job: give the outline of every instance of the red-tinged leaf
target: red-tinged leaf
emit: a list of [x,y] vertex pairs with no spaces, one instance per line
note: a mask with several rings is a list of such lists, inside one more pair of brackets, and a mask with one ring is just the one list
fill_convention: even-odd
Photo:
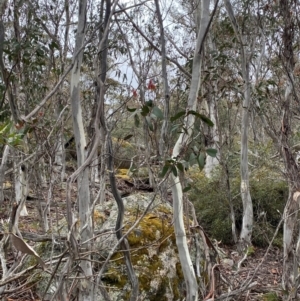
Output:
[[149,89],[147,90],[155,91],[156,89],[156,87],[153,81],[151,80],[153,79],[150,79],[147,87]]
[[132,93],[134,98],[137,98],[138,96],[136,89],[132,89]]

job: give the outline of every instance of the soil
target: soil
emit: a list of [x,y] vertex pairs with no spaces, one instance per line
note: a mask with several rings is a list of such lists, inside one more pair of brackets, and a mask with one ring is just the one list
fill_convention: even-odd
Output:
[[274,301],[281,300],[282,294],[281,284],[283,257],[282,251],[276,247],[271,247],[269,250],[260,248],[254,248],[254,253],[246,258],[239,270],[237,265],[240,258],[232,247],[229,248],[225,246],[226,253],[231,255],[234,265],[230,266],[222,263],[220,267],[222,292],[224,293],[237,290],[249,281],[255,285],[241,294],[238,294],[232,299],[237,301],[240,300],[253,300]]

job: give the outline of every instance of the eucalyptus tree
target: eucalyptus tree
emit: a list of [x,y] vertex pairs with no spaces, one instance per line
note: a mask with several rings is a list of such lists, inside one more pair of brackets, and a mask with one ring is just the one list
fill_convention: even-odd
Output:
[[251,244],[251,239],[253,227],[253,206],[250,191],[249,179],[248,160],[248,145],[249,123],[249,116],[251,96],[250,75],[250,66],[251,58],[253,55],[253,49],[249,48],[252,44],[250,39],[250,45],[247,45],[245,37],[239,26],[230,1],[226,0],[225,5],[227,11],[237,39],[239,43],[240,50],[241,72],[244,84],[243,89],[244,97],[242,107],[241,136],[241,193],[243,205],[243,219],[242,228],[239,241],[239,247],[241,252]]
[[[17,149],[10,141],[11,156],[15,156],[13,160],[15,167],[15,190],[16,200],[24,204],[28,193],[28,183],[30,175],[35,172],[31,165],[26,162],[27,156],[32,150],[31,141],[35,139],[29,138],[28,131],[36,132],[38,119],[31,120],[26,125],[22,117],[30,110],[30,106],[34,101],[36,94],[43,95],[45,92],[45,85],[44,80],[47,75],[42,76],[42,72],[46,70],[51,64],[46,55],[48,49],[43,36],[43,29],[36,22],[32,22],[32,6],[21,2],[17,2],[3,1],[1,20],[1,71],[3,82],[5,86],[1,106],[5,113],[9,104],[12,120],[11,137],[19,136],[19,141]],[[20,212],[21,215],[27,214],[26,210]],[[8,158],[5,155],[3,159]],[[13,12],[11,15],[10,10]]]
[[[198,299],[198,287],[190,255],[188,249],[183,218],[183,198],[182,187],[179,176],[175,171],[170,176],[172,185],[173,207],[175,219],[174,224],[177,246],[187,289],[187,296],[186,300],[190,301]],[[202,61],[201,52],[206,34],[209,26],[210,14],[210,1],[209,0],[201,2],[201,11],[198,34],[193,60],[192,76],[188,100],[186,108],[187,113],[189,110],[196,111],[197,101],[201,80],[201,67]],[[173,148],[172,157],[175,161],[179,160],[182,153],[191,139],[195,119],[194,115],[190,114],[185,117],[184,124],[184,131],[179,136]]]
[[[76,35],[73,62],[73,66],[71,74],[70,92],[71,96],[72,115],[77,157],[77,163],[79,168],[82,167],[86,159],[87,145],[85,135],[84,125],[82,117],[81,101],[80,96],[80,72],[83,56],[83,45],[85,37],[86,24],[87,0],[83,0],[78,2],[78,23]],[[80,229],[81,242],[83,247],[90,253],[91,249],[91,244],[90,240],[93,236],[92,230],[91,207],[91,202],[89,184],[89,169],[86,165],[78,175],[77,181],[78,187],[78,212],[81,226]],[[91,255],[89,254],[85,259],[81,260],[80,264],[84,277],[81,281],[81,286],[79,293],[79,300],[93,300],[93,285],[89,278],[93,276],[93,271],[91,261]],[[68,212],[69,221],[68,219],[69,229],[71,229],[73,222],[71,212]]]
[[[285,207],[283,215],[283,272],[282,283],[283,287],[288,293],[286,299],[293,300],[297,298],[297,291],[299,274],[298,269],[295,269],[295,262],[299,262],[299,240],[298,221],[300,180],[298,163],[296,161],[295,142],[297,147],[297,136],[295,132],[297,128],[297,120],[298,110],[294,110],[299,106],[299,96],[297,92],[297,87],[299,87],[299,80],[297,77],[297,63],[298,59],[296,53],[300,51],[298,43],[300,36],[296,15],[299,8],[293,1],[284,0],[277,5],[270,5],[266,3],[261,8],[259,12],[260,22],[260,33],[262,49],[260,53],[261,63],[261,70],[259,70],[254,91],[257,99],[256,108],[263,124],[265,131],[271,139],[281,155],[283,162],[277,166],[281,169],[288,184],[289,190],[289,195]],[[280,28],[281,35],[279,37],[277,28]]]

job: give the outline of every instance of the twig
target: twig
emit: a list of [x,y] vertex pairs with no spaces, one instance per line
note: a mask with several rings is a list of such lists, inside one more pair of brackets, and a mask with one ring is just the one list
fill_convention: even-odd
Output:
[[231,292],[224,294],[216,298],[213,298],[215,297],[205,300],[208,301],[217,301],[224,300],[224,299],[228,300],[239,295],[248,289],[250,289],[258,285],[257,281],[256,281],[252,283],[251,283],[240,288]]

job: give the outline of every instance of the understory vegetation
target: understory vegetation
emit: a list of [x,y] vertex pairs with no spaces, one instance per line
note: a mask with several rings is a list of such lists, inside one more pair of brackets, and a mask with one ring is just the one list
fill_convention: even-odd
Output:
[[[209,233],[210,237],[215,239],[225,245],[230,245],[234,243],[232,236],[232,231],[230,213],[230,202],[232,202],[235,213],[236,223],[236,227],[240,232],[242,221],[243,209],[240,194],[240,179],[237,172],[231,172],[237,176],[229,178],[230,192],[228,189],[228,184],[225,173],[220,169],[215,170],[212,178],[205,177],[204,173],[195,168],[189,174],[192,181],[193,187],[189,193],[190,200],[194,203],[197,216],[200,225]],[[266,247],[269,245],[277,227],[282,218],[286,199],[288,196],[288,187],[281,174],[272,172],[266,168],[256,168],[250,176],[250,181],[251,185],[250,190],[252,195],[254,215],[253,244],[259,247]],[[282,226],[273,244],[282,248]]]
[[295,301],[300,299],[300,240],[299,229],[300,195],[300,20],[300,0],[75,0],[0,0],[0,300],[99,301],[163,301],[272,300]]

